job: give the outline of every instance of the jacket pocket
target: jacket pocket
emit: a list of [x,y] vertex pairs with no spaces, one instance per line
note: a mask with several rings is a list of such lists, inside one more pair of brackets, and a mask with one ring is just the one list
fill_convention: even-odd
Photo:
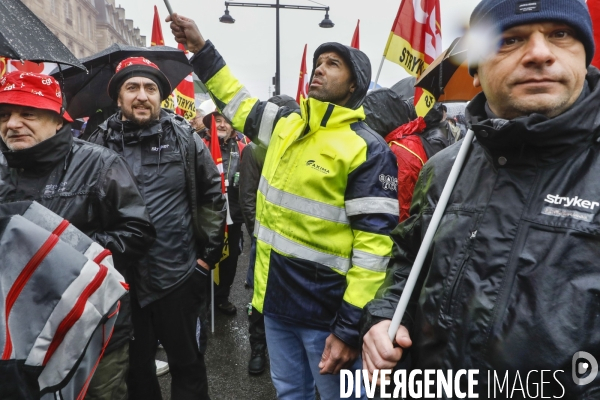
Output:
[[515,258],[510,265],[510,275],[505,285],[503,300],[497,307],[497,313],[489,345],[492,359],[503,357],[509,365],[517,360],[524,364],[518,367],[531,368],[542,363],[550,369],[564,369],[567,374],[571,374],[571,358],[577,351],[586,351],[595,355],[600,353],[600,268],[597,263],[600,258],[600,237],[578,231],[526,222],[522,228],[524,232],[518,243]]
[[[481,216],[481,212],[470,209],[450,206],[444,213],[425,264],[430,266],[428,277],[423,288],[422,297],[425,301],[423,307],[429,315],[439,315],[440,321],[450,320],[452,304],[457,295],[457,291],[460,285],[464,270],[468,263],[477,235],[477,228]],[[432,214],[424,215],[427,228],[429,225]],[[438,242],[443,245],[437,246]]]

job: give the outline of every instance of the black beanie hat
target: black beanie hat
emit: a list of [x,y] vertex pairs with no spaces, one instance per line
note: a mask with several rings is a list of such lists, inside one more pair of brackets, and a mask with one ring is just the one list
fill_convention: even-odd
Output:
[[[565,23],[576,30],[578,39],[582,42],[586,52],[586,65],[589,66],[594,55],[595,47],[591,18],[586,3],[582,0],[482,0],[472,12],[470,20],[470,29],[483,29],[485,32],[495,28],[497,32],[502,32],[512,27],[519,25],[551,21]],[[472,76],[476,73],[479,60],[478,55],[469,53],[469,71]]]

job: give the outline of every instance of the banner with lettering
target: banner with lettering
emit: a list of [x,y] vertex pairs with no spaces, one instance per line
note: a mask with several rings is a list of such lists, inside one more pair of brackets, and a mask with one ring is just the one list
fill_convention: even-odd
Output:
[[[425,70],[442,52],[441,23],[439,0],[403,0],[396,16],[384,53],[385,58],[400,65],[410,74],[418,78]],[[433,106],[436,99],[431,93],[420,88],[416,88],[414,100],[417,114],[423,117]]]

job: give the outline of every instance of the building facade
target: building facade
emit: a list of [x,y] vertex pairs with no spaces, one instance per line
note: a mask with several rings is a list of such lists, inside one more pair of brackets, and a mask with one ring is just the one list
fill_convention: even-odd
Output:
[[125,18],[125,9],[121,7],[115,7],[115,0],[21,0],[69,49],[77,58],[87,57],[100,51],[114,43],[127,44],[142,47],[146,47],[146,37],[140,35],[139,28],[134,28],[133,21]]

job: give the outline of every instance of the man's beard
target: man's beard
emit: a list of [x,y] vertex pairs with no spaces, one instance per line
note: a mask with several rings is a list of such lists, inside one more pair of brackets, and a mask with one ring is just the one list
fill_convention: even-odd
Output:
[[308,97],[324,102],[327,102],[339,105],[341,103],[347,98],[348,94],[348,89],[339,87],[335,90],[331,90],[321,86],[321,90],[313,89],[308,91]]
[[148,126],[152,122],[159,119],[160,111],[160,107],[153,111],[150,108],[151,112],[150,117],[143,119],[137,118],[133,110],[134,105],[130,109],[122,108],[121,111],[124,118],[142,127]]
[[231,136],[231,132],[228,133],[227,131],[221,131],[217,130],[217,136],[221,139],[227,139]]

